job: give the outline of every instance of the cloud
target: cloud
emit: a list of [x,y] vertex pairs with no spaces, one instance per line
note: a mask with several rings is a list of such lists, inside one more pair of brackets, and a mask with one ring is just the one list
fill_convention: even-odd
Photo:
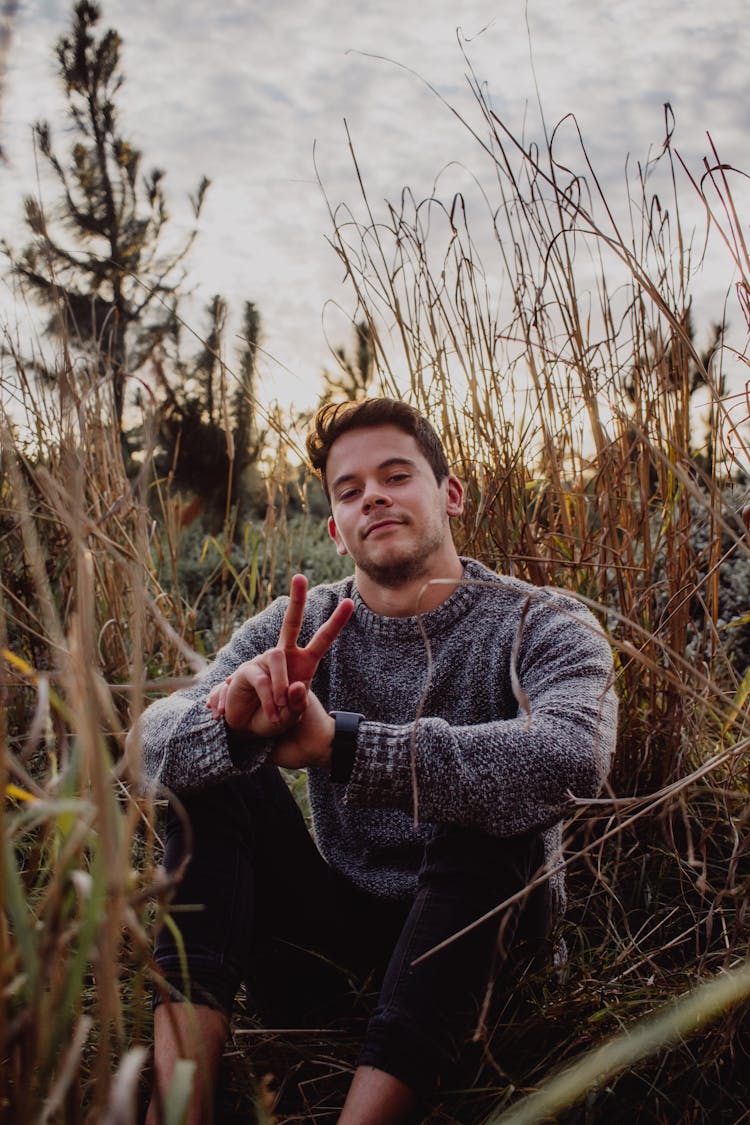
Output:
[[[325,204],[315,184],[313,151],[330,200],[357,203],[358,187],[343,127],[347,120],[370,197],[381,214],[383,198],[396,199],[406,183],[419,194],[429,193],[440,170],[454,159],[466,167],[445,172],[441,185],[471,191],[471,172],[490,184],[490,169],[477,144],[425,83],[429,83],[481,129],[457,35],[458,26],[478,79],[488,84],[496,112],[519,134],[540,137],[534,75],[548,125],[574,112],[598,173],[620,195],[626,153],[641,159],[662,140],[664,100],[675,106],[678,143],[692,162],[705,150],[705,129],[717,136],[726,159],[741,162],[747,150],[744,91],[748,38],[745,0],[710,5],[624,0],[616,5],[592,5],[589,0],[529,0],[527,32],[524,1],[434,0],[428,5],[381,0],[360,8],[332,0],[227,0],[211,5],[193,0],[104,0],[102,24],[116,26],[123,36],[126,85],[122,97],[125,130],[143,150],[146,164],[166,168],[171,211],[182,230],[191,224],[186,197],[204,171],[213,181],[193,261],[199,299],[221,290],[238,303],[245,298],[257,301],[265,323],[267,346],[298,376],[287,388],[269,365],[269,383],[298,398],[313,399],[327,347],[320,321],[325,299],[346,300],[340,266],[326,242],[329,227]],[[37,116],[53,116],[60,103],[50,45],[68,22],[70,5],[48,0],[42,5],[24,4],[17,19],[4,105],[3,142],[13,167],[2,179],[6,199],[19,198],[21,185],[34,187],[27,126]],[[6,207],[6,237],[17,243],[20,208]],[[561,134],[561,151],[574,153],[573,132]]]

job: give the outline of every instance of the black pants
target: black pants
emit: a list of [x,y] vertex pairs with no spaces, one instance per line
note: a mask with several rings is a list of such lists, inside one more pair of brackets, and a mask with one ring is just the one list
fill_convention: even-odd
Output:
[[[491,974],[522,927],[541,940],[544,922],[538,896],[495,917],[414,968],[414,959],[523,888],[543,863],[542,838],[537,834],[501,839],[460,827],[436,828],[425,848],[416,895],[411,903],[377,898],[356,888],[324,862],[281,775],[272,767],[264,767],[245,778],[235,778],[195,794],[185,801],[193,832],[193,854],[173,905],[186,907],[174,914],[185,945],[191,999],[230,1012],[240,983],[246,981],[250,1002],[268,1027],[330,1026],[352,1003],[360,982],[369,977],[380,985],[376,1007],[369,1020],[359,1063],[377,1067],[398,1077],[422,1096],[430,1091],[440,1075],[449,1072],[472,1032]],[[156,963],[176,993],[186,994],[178,949],[167,927],[162,928],[156,942]],[[185,856],[181,821],[171,813],[168,819],[165,864],[171,871]]]

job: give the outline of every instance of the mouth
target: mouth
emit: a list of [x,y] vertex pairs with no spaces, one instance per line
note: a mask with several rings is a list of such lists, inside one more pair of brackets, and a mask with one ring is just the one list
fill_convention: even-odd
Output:
[[367,538],[374,532],[388,529],[393,527],[402,526],[404,521],[392,518],[379,521],[368,526],[363,534],[363,538]]

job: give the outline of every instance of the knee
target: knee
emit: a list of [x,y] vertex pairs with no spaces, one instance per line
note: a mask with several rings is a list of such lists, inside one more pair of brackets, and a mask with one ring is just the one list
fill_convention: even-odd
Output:
[[276,766],[264,766],[247,774],[238,774],[208,786],[171,799],[167,811],[164,831],[170,862],[167,866],[173,866],[187,853],[193,854],[196,841],[226,842],[243,848],[251,846],[257,826],[282,802],[287,803],[291,796]]

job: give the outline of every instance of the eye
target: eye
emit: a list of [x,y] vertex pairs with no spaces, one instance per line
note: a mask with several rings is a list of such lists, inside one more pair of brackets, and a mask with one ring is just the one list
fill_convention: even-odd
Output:
[[393,473],[388,478],[390,482],[398,483],[403,481],[408,480],[410,475],[406,472],[402,471],[397,472]]
[[356,497],[359,489],[352,487],[339,492],[337,498],[340,502],[350,500]]

